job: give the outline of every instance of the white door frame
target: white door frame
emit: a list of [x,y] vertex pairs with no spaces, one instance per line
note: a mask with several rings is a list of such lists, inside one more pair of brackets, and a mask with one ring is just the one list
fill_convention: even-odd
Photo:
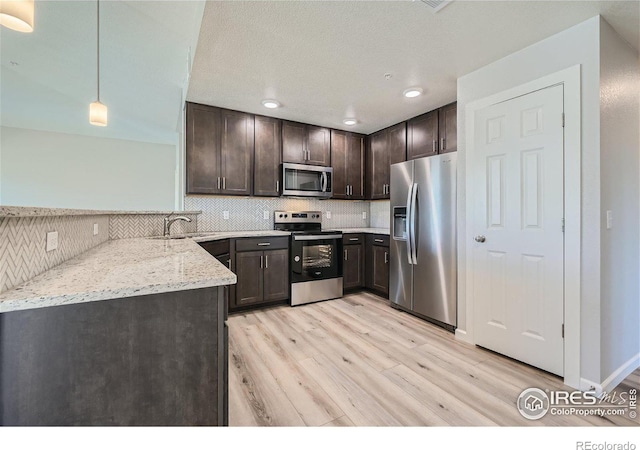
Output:
[[458,338],[474,344],[474,297],[473,257],[473,224],[475,197],[471,180],[473,176],[470,156],[474,151],[475,112],[488,106],[552,86],[560,84],[564,85],[564,109],[565,117],[564,140],[564,211],[565,225],[564,248],[564,320],[565,328],[564,351],[564,383],[576,389],[580,388],[580,301],[581,183],[581,66],[577,65],[561,71],[467,104],[465,111],[466,129],[466,146],[465,163],[467,178],[465,185],[466,203],[465,245],[466,249],[466,333],[457,334]]

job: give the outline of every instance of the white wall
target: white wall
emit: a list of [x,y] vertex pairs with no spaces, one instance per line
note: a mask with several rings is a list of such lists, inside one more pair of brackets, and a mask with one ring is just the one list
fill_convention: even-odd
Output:
[[458,326],[464,332],[470,320],[466,315],[468,288],[466,284],[466,271],[465,230],[466,224],[465,173],[466,142],[465,112],[466,104],[576,65],[581,64],[582,140],[582,186],[581,213],[582,217],[581,274],[581,346],[581,375],[591,380],[600,380],[600,172],[599,91],[599,17],[595,17],[515,53],[458,79],[458,268]]
[[[601,219],[601,379],[605,380],[640,353],[640,326],[638,320],[640,313],[640,294],[637,276],[640,272],[640,225],[638,219],[640,213],[639,176],[640,138],[639,134],[640,110],[640,62],[637,51],[622,39],[605,20],[601,20],[600,31],[600,125]],[[612,229],[606,229],[606,210],[613,212]]]
[[121,210],[174,210],[175,195],[176,146],[32,130],[19,128],[1,127],[0,134],[1,159],[0,164],[0,204],[8,205]]

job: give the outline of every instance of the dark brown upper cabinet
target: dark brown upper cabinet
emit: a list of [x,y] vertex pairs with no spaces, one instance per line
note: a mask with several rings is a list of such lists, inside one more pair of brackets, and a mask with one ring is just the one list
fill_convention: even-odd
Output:
[[453,103],[439,109],[439,134],[440,140],[439,153],[457,152],[457,103]]
[[330,157],[330,130],[326,128],[294,122],[282,121],[282,153],[284,162],[316,165],[323,166],[330,166],[331,162]]
[[340,199],[364,199],[364,136],[353,133],[335,130],[331,130],[331,159],[333,171],[333,198]]
[[366,175],[367,183],[367,198],[372,200],[377,199],[388,199],[390,191],[390,164],[406,161],[406,122],[401,123],[385,129],[368,136],[367,151],[367,171]]
[[253,182],[254,130],[254,115],[191,103],[187,103],[186,132],[186,154],[187,194],[251,195]]
[[438,129],[439,125],[438,118],[438,109],[411,119],[407,123],[407,160],[436,155],[438,152]]
[[282,160],[282,144],[281,121],[278,119],[261,116],[255,116],[255,148],[254,171],[254,189],[253,194],[257,196],[280,196],[280,167]]

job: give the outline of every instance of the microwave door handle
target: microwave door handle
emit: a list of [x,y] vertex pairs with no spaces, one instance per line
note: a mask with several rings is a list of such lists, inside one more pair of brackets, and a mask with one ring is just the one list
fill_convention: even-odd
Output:
[[326,192],[327,184],[327,175],[325,171],[324,170],[321,174],[321,192]]
[[406,239],[407,255],[409,264],[413,266],[411,239],[412,230],[410,225],[411,223],[411,217],[412,193],[414,185],[413,182],[409,187],[407,195],[406,206],[406,220],[408,221],[406,229]]

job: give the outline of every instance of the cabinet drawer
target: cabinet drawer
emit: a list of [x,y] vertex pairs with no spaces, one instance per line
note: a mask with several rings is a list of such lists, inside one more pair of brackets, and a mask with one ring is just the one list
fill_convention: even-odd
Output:
[[380,246],[384,246],[389,247],[390,243],[390,240],[388,235],[375,234],[372,236],[371,243],[372,241],[373,245]]
[[229,239],[222,240],[212,241],[206,242],[202,242],[198,244],[202,247],[213,256],[216,257],[229,253],[230,246]]
[[364,243],[364,236],[361,234],[343,234],[343,245],[347,245],[360,244]]
[[279,249],[287,249],[289,245],[289,237],[265,237],[261,238],[242,238],[236,239],[236,252]]

